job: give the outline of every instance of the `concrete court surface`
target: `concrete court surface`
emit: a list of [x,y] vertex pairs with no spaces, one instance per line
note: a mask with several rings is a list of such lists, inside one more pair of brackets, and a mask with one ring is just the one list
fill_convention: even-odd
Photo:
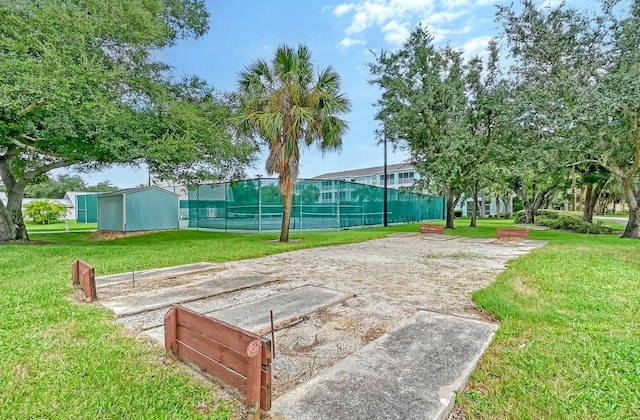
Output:
[[117,317],[135,314],[172,305],[206,298],[212,296],[231,292],[267,283],[270,281],[267,276],[261,274],[243,275],[232,277],[210,279],[173,287],[167,287],[160,290],[135,292],[98,301],[104,306],[112,310]]
[[[343,302],[354,297],[355,295],[330,289],[314,286],[303,286],[294,289],[224,309],[210,312],[200,311],[206,315],[260,335],[265,334],[270,331],[271,323],[270,315],[273,310],[274,325],[275,329],[283,328],[294,323],[315,312]],[[164,344],[164,326],[159,326],[144,331],[144,333],[159,342]]]
[[175,278],[179,276],[193,275],[196,274],[223,269],[220,264],[202,262],[200,263],[188,264],[176,266],[122,273],[111,275],[96,277],[96,287],[99,288],[121,283],[138,281],[136,282],[142,282],[162,278]]
[[271,412],[275,420],[372,419],[441,419],[446,417],[453,406],[456,392],[462,389],[480,357],[493,338],[497,325],[484,322],[421,311],[398,328],[376,340],[322,372],[311,380],[283,395],[274,402]]

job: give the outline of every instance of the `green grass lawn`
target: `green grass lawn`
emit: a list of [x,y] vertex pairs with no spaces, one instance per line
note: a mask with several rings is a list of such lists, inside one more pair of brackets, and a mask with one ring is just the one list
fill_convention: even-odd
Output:
[[[303,232],[302,241],[284,244],[270,241],[276,234],[248,235],[189,231],[169,232],[97,242],[89,233],[39,234],[34,238],[49,245],[0,245],[0,345],[0,418],[231,418],[239,404],[235,399],[216,400],[211,391],[213,383],[196,380],[181,365],[168,363],[160,346],[130,336],[113,323],[111,313],[97,305],[79,304],[71,300],[70,264],[80,257],[96,267],[97,275],[203,261],[221,262],[304,248],[379,238],[391,232],[418,230],[416,224],[337,232]],[[622,240],[615,236],[591,236],[549,231],[534,231],[531,238],[551,240],[551,244],[509,263],[509,267],[493,285],[473,296],[481,307],[495,314],[502,322],[496,338],[472,376],[468,389],[459,396],[459,403],[470,418],[619,418],[640,416],[640,287],[640,241]],[[456,220],[457,228],[452,234],[494,237],[496,227],[513,223],[505,220],[481,220],[478,228],[468,228],[468,219]]]
[[[57,231],[65,231],[66,229],[65,220],[57,220],[49,224],[37,224],[29,221],[25,221],[25,223],[28,233],[35,233]],[[97,229],[97,224],[85,223],[78,223],[74,220],[68,220],[68,227],[70,231],[89,230],[93,230]]]

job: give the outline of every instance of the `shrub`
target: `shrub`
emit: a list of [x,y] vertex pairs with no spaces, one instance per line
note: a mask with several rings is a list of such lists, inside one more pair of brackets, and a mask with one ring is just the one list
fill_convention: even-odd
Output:
[[49,202],[48,200],[40,200],[38,201],[34,201],[25,205],[25,216],[29,218],[38,224],[49,224],[57,219],[66,212],[66,206],[56,203]]
[[597,221],[594,223],[589,223],[583,220],[581,212],[572,212],[549,210],[540,210],[536,218],[535,225],[546,226],[553,229],[563,229],[579,233],[596,234],[606,234],[612,232],[611,228],[607,227],[602,221]]
[[[583,220],[583,214],[580,212],[565,211],[546,209],[536,211],[535,224],[548,227],[552,229],[560,229],[567,230],[579,233],[602,234],[612,233],[612,229],[608,227],[601,220],[594,223],[588,223]],[[526,219],[525,210],[520,210],[515,215],[515,223],[525,223]]]
[[454,209],[454,216],[457,217],[462,217],[462,210],[460,209]]

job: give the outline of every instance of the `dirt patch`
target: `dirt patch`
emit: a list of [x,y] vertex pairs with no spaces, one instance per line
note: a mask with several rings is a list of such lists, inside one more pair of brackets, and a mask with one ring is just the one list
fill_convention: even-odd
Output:
[[133,232],[111,231],[96,231],[91,234],[92,238],[97,241],[107,241],[127,237],[138,236],[161,232],[174,231],[172,230],[154,230],[150,231],[137,231]]
[[[496,320],[490,315],[479,310],[470,298],[473,292],[488,286],[506,266],[508,260],[518,257],[541,245],[510,242],[477,243],[456,239],[444,241],[428,240],[425,235],[399,235],[391,237],[355,244],[300,250],[259,258],[225,263],[224,275],[242,272],[257,272],[267,275],[273,283],[183,305],[197,311],[220,309],[244,303],[305,285],[325,287],[356,294],[355,298],[312,314],[296,324],[275,332],[275,358],[273,362],[273,392],[275,397],[316,375],[321,370],[330,366],[396,327],[420,310],[426,310],[491,322]],[[166,309],[120,319],[132,330],[139,331],[150,325],[160,325]]]

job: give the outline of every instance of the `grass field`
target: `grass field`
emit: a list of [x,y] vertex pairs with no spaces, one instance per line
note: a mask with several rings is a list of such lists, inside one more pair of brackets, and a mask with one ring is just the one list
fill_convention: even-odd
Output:
[[[111,314],[99,306],[78,304],[71,300],[70,264],[79,257],[95,266],[98,275],[202,261],[220,262],[260,256],[289,250],[374,239],[396,231],[417,231],[416,224],[337,232],[304,232],[303,241],[284,244],[270,241],[276,234],[250,235],[186,231],[163,233],[96,242],[89,233],[39,234],[33,238],[51,243],[36,245],[0,245],[0,365],[0,418],[231,418],[238,407],[234,399],[218,401],[211,394],[212,383],[195,380],[184,368],[166,361],[161,348],[130,336],[112,321]],[[537,230],[531,237],[550,241],[550,245],[512,262],[493,285],[473,296],[480,306],[496,315],[502,323],[495,340],[457,402],[470,418],[630,418],[640,416],[640,241],[622,240],[615,236],[592,236]],[[474,230],[465,219],[457,221],[456,235],[495,236],[495,228],[512,222],[502,220],[482,220]]]
[[[50,232],[55,231],[65,231],[66,227],[65,220],[57,220],[50,224],[37,224],[29,221],[25,221],[26,226],[28,233]],[[70,231],[89,230],[93,230],[97,229],[97,224],[78,223],[74,220],[68,220],[68,227]]]

